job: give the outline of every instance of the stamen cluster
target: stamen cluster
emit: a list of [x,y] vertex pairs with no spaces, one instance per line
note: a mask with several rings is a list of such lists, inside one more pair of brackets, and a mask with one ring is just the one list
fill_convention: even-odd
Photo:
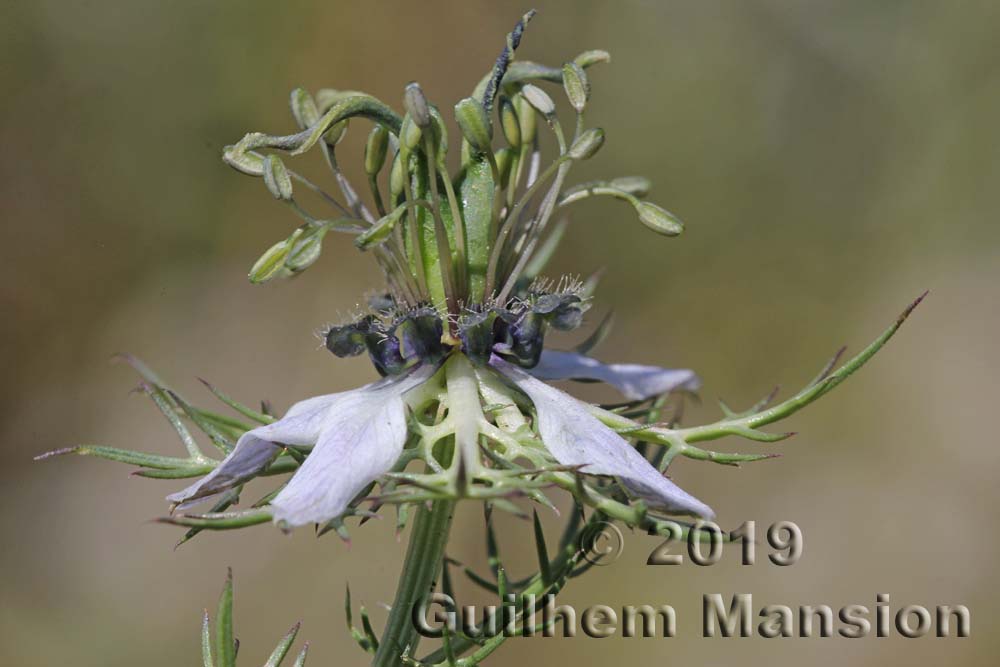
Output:
[[[388,294],[373,300],[371,312],[351,323],[330,327],[323,335],[326,348],[338,357],[358,356],[366,351],[380,375],[398,375],[422,363],[438,364],[452,349],[460,349],[474,364],[483,365],[495,354],[512,363],[525,368],[534,368],[540,360],[546,331],[549,327],[565,332],[579,327],[588,304],[572,285],[568,290],[560,292],[530,291],[522,298],[513,299],[505,305],[476,305],[464,311],[452,322],[429,304],[405,309]],[[454,336],[444,336],[445,329],[454,332]]]
[[[551,224],[558,210],[590,196],[609,196],[631,204],[643,225],[669,237],[681,232],[681,222],[662,208],[640,199],[650,188],[645,178],[625,177],[565,187],[571,166],[594,155],[604,143],[604,131],[583,124],[591,89],[586,69],[611,58],[605,51],[587,51],[558,68],[513,59],[530,11],[508,36],[507,43],[495,65],[470,94],[454,106],[453,118],[460,131],[460,170],[448,173],[449,135],[444,116],[414,81],[404,89],[402,116],[377,99],[363,93],[323,89],[314,96],[299,88],[291,94],[292,113],[301,131],[284,137],[252,132],[223,152],[225,161],[243,173],[261,177],[273,197],[290,205],[305,223],[266,252],[250,271],[251,280],[260,282],[301,272],[319,257],[324,236],[331,231],[353,234],[358,248],[372,252],[383,271],[394,303],[412,312],[429,306],[439,312],[443,335],[458,339],[463,318],[482,328],[484,319],[502,322],[492,338],[480,334],[464,343],[479,359],[496,345],[520,365],[537,363],[538,317],[525,317],[507,304],[532,298],[528,291],[566,230],[565,221]],[[335,349],[358,354],[363,340],[386,339],[388,346],[365,345],[381,371],[391,373],[411,365],[407,350],[413,322],[407,319],[401,336],[393,330],[402,323],[372,321],[342,332],[348,343],[335,336]],[[366,140],[363,161],[371,203],[365,203],[340,169],[335,151],[351,121],[360,117],[375,123]],[[343,203],[285,165],[283,158],[267,149],[299,155],[315,147],[321,150],[342,193]],[[300,182],[338,210],[337,218],[322,218],[307,212],[296,196],[294,182]],[[571,134],[564,130],[552,98],[537,84],[560,83],[576,118]],[[546,316],[556,328],[573,323],[537,309],[563,307],[543,298],[531,313]],[[543,169],[542,146],[550,140],[559,154]],[[539,118],[551,132],[551,140],[541,137]],[[394,335],[401,349],[392,349]],[[435,345],[426,354],[440,353]]]

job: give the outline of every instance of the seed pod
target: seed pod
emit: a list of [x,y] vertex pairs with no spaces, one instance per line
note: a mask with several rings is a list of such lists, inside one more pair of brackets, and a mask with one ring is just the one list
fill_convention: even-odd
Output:
[[521,138],[522,146],[534,142],[537,131],[537,118],[535,109],[527,101],[523,96],[517,95],[514,99],[514,106],[517,113],[518,122],[521,132]]
[[640,201],[635,208],[641,222],[653,231],[666,236],[678,236],[683,230],[683,223],[673,215],[658,205],[645,201]]
[[540,88],[532,84],[525,84],[522,88],[521,92],[527,102],[539,112],[548,118],[552,116],[555,112],[555,106],[551,97]]
[[600,149],[604,142],[605,136],[603,130],[599,128],[591,128],[583,133],[572,145],[567,153],[569,157],[575,160],[585,160],[590,158]]
[[482,153],[491,150],[492,136],[492,129],[485,111],[480,103],[473,98],[469,97],[462,100],[455,105],[455,117],[464,137],[475,151]]
[[564,89],[571,104],[577,113],[581,113],[585,107],[590,95],[590,87],[588,78],[582,67],[575,63],[572,62],[564,64],[562,73]]
[[376,124],[371,131],[366,142],[364,158],[364,166],[366,174],[370,176],[376,175],[382,168],[386,159],[389,137],[389,132],[382,124]]
[[311,95],[304,88],[296,88],[291,92],[290,99],[290,105],[292,113],[300,129],[304,129],[313,125],[319,118],[319,111]]
[[431,119],[427,100],[420,86],[417,82],[410,82],[405,89],[403,103],[404,107],[418,127],[424,129],[429,126]]
[[501,127],[505,138],[508,144],[515,149],[520,147],[522,138],[520,124],[518,120],[518,116],[513,104],[507,97],[501,99],[500,108]]
[[281,159],[273,155],[269,155],[263,159],[263,177],[267,188],[275,198],[279,200],[288,201],[292,199],[292,184],[290,176]]

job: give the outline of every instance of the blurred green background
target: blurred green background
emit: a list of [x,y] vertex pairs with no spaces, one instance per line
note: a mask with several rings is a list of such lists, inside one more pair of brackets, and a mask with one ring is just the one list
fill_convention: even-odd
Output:
[[[800,435],[775,447],[784,457],[737,470],[683,461],[673,478],[714,506],[724,527],[792,519],[805,531],[806,553],[796,567],[740,566],[734,550],[716,567],[649,568],[643,564],[656,539],[631,534],[621,561],[572,583],[563,598],[578,605],[670,603],[679,611],[677,639],[514,639],[487,664],[627,664],[996,665],[998,453],[995,433],[1000,212],[1000,50],[996,38],[1000,5],[980,2],[649,2],[544,2],[522,45],[521,57],[557,64],[587,48],[606,48],[614,61],[593,71],[592,123],[606,128],[609,143],[577,178],[642,173],[654,179],[653,198],[685,218],[689,231],[677,240],[654,237],[613,201],[574,208],[574,229],[551,271],[583,274],[606,266],[597,312],[614,305],[619,321],[602,357],[696,368],[705,380],[704,402],[691,419],[713,419],[715,396],[746,406],[777,383],[794,390],[842,343],[857,351],[926,288],[933,292],[894,341],[858,377],[787,424]],[[165,511],[163,496],[181,484],[130,478],[125,467],[83,458],[32,463],[40,451],[85,442],[174,453],[180,446],[150,403],[128,393],[136,380],[128,368],[107,363],[114,352],[133,351],[191,395],[204,396],[195,376],[206,377],[248,403],[267,396],[281,410],[300,398],[356,386],[374,375],[364,359],[344,361],[318,350],[313,330],[347,312],[378,279],[374,263],[334,238],[318,265],[295,281],[253,288],[244,276],[260,251],[289,232],[296,221],[260,185],[222,165],[220,149],[249,130],[291,131],[286,99],[293,86],[363,89],[397,106],[405,83],[416,78],[443,110],[465,95],[492,62],[523,6],[510,3],[5,2],[2,11],[0,137],[2,357],[2,466],[0,663],[7,665],[195,665],[201,608],[214,604],[227,564],[237,573],[236,623],[246,664],[259,664],[290,623],[302,618],[315,665],[366,664],[343,628],[342,594],[347,580],[381,625],[403,553],[387,520],[356,529],[352,546],[302,530],[288,538],[269,528],[202,536],[174,552],[178,531],[147,522]],[[866,604],[885,591],[896,604],[966,603],[973,613],[971,639],[702,639],[699,599],[710,593],[753,592],[756,604]],[[482,563],[482,521],[475,507],[458,516],[451,555]],[[504,518],[502,538],[515,564],[530,562],[530,525]],[[358,123],[342,147],[342,162],[352,165],[366,131]],[[747,450],[770,446],[728,441],[719,446]]]

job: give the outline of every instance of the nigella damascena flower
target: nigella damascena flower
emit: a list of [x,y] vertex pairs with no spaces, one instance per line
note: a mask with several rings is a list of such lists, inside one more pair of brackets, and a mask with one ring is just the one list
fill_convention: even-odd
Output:
[[[309,399],[293,406],[283,418],[247,431],[211,473],[168,499],[180,509],[220,496],[271,470],[284,453],[300,463],[287,483],[265,504],[280,525],[326,524],[358,511],[361,505],[464,498],[499,500],[519,493],[547,503],[542,488],[562,486],[590,505],[602,497],[626,506],[636,501],[639,517],[648,510],[711,517],[711,509],[669,481],[662,470],[673,456],[661,457],[657,468],[625,438],[637,425],[630,418],[586,404],[546,383],[565,379],[606,382],[621,391],[634,416],[653,416],[652,402],[673,392],[698,389],[694,372],[631,364],[604,364],[584,354],[547,348],[547,333],[579,328],[590,305],[593,284],[564,279],[554,283],[538,277],[566,229],[565,221],[549,225],[568,205],[591,196],[610,196],[632,205],[642,223],[667,236],[679,234],[682,224],[662,208],[641,200],[649,183],[636,177],[566,186],[571,166],[595,155],[604,143],[604,131],[584,126],[583,115],[591,92],[586,69],[609,58],[605,52],[588,51],[560,69],[512,61],[524,24],[519,24],[492,72],[455,109],[462,165],[457,175],[447,172],[448,132],[441,113],[414,82],[405,87],[402,117],[375,98],[355,92],[295,90],[290,101],[299,132],[285,137],[251,133],[225,151],[225,161],[242,172],[262,177],[270,193],[302,216],[305,223],[266,252],[251,269],[251,281],[260,282],[300,272],[316,260],[329,231],[353,234],[357,248],[371,252],[383,270],[388,288],[362,317],[324,332],[325,348],[339,357],[367,354],[383,379],[355,390]],[[367,203],[347,181],[332,155],[350,120],[373,121],[363,157],[371,196]],[[298,154],[317,146],[325,154],[344,196],[343,204],[286,166],[275,150]],[[555,113],[555,101],[539,86],[544,82],[562,83],[576,116],[575,129],[568,136]],[[334,204],[340,214],[330,220],[308,213],[296,197],[296,180]],[[547,125],[559,154],[543,169],[540,128]],[[423,470],[412,470],[414,459],[423,462]]]
[[[459,326],[460,339],[476,338],[485,321],[498,339],[485,356],[477,356],[463,343],[447,351],[440,343],[442,326],[427,310],[417,310],[387,330],[374,314],[348,326],[332,328],[326,335],[328,347],[344,356],[368,351],[377,369],[387,377],[355,390],[308,399],[293,406],[282,419],[246,432],[219,466],[192,486],[167,498],[184,510],[262,474],[287,445],[309,448],[309,455],[287,484],[270,502],[275,520],[287,526],[327,522],[341,516],[358,494],[399,465],[408,438],[421,432],[408,428],[408,411],[422,412],[429,393],[444,385],[444,405],[465,410],[439,423],[438,438],[453,437],[457,448],[453,476],[444,473],[437,486],[440,494],[474,495],[478,492],[454,487],[461,469],[471,485],[482,481],[486,493],[497,479],[480,454],[479,447],[494,448],[493,459],[507,455],[510,439],[517,439],[521,423],[512,429],[501,418],[492,423],[483,411],[481,386],[492,387],[494,393],[517,390],[529,401],[535,417],[533,460],[537,471],[565,466],[586,475],[615,476],[628,491],[652,507],[672,513],[712,517],[712,510],[665,478],[620,435],[599,420],[588,405],[538,379],[586,378],[602,380],[619,387],[628,398],[640,401],[678,389],[696,389],[698,382],[693,372],[634,365],[605,365],[581,354],[540,350],[544,328],[565,309],[548,305],[552,299],[578,307],[578,296],[565,294],[533,299],[534,306],[485,318],[472,318],[473,325]],[[524,361],[513,350],[539,350],[541,354]],[[536,340],[523,340],[527,329]],[[457,392],[473,392],[472,396],[453,396]],[[431,478],[421,485],[434,486]]]
[[[758,427],[781,420],[821,396],[868,360],[897,329],[909,310],[878,340],[835,372],[832,363],[810,386],[768,410],[770,398],[741,413],[724,406],[725,418],[705,426],[682,429],[662,421],[670,395],[699,389],[694,372],[625,363],[603,363],[587,355],[607,334],[608,317],[574,350],[555,350],[549,334],[578,329],[592,305],[596,279],[547,281],[540,274],[570,228],[564,210],[594,196],[627,202],[643,225],[663,236],[678,236],[684,225],[668,211],[646,200],[650,182],[637,176],[567,184],[573,165],[593,157],[605,143],[604,131],[586,127],[584,115],[591,93],[588,69],[610,59],[604,51],[586,51],[558,69],[512,59],[529,13],[514,29],[494,67],[452,112],[461,135],[450,143],[444,115],[413,82],[404,89],[402,115],[368,94],[330,89],[291,92],[291,112],[299,131],[280,137],[253,131],[224,151],[223,160],[237,170],[262,179],[269,193],[303,219],[301,225],[265,252],[249,271],[253,283],[299,274],[316,262],[330,233],[353,236],[355,247],[372,255],[384,274],[386,289],[370,300],[366,314],[322,332],[325,348],[338,357],[367,354],[381,379],[360,388],[298,402],[281,418],[245,407],[212,387],[217,396],[257,426],[195,407],[133,358],[129,360],[144,377],[143,387],[180,435],[190,455],[185,460],[103,447],[80,447],[68,450],[137,464],[143,476],[201,479],[167,498],[181,511],[212,498],[215,503],[206,515],[174,515],[169,521],[190,527],[189,536],[204,528],[225,529],[273,520],[286,527],[316,523],[343,533],[345,516],[366,517],[388,503],[398,505],[401,526],[407,505],[471,498],[517,512],[509,499],[523,497],[549,505],[548,490],[561,487],[598,514],[650,531],[672,530],[661,519],[664,514],[712,517],[711,509],[667,479],[666,470],[678,456],[732,465],[771,457],[767,454],[731,454],[702,449],[693,444],[732,435],[770,443],[791,434],[765,434]],[[340,170],[337,148],[350,123],[371,122],[362,158],[368,193],[361,195]],[[322,153],[342,196],[338,198],[284,164],[284,159],[314,149]],[[582,402],[549,383],[564,380],[604,382],[618,390],[625,402],[603,407]],[[229,511],[254,477],[292,473],[283,485],[245,510]],[[562,126],[553,98],[542,87],[560,83],[576,119],[571,130]],[[223,455],[221,462],[201,452],[182,416],[206,434]],[[333,207],[325,215],[312,211],[299,190]],[[459,170],[450,174],[448,155],[458,152]],[[542,148],[555,147],[545,167]]]
[[[663,236],[677,236],[682,222],[663,208],[644,199],[651,185],[639,176],[567,184],[573,165],[593,157],[605,143],[605,131],[585,126],[584,115],[591,93],[588,69],[610,59],[603,51],[587,51],[558,68],[512,60],[531,11],[514,27],[494,67],[453,110],[461,135],[450,143],[444,115],[414,82],[405,87],[402,115],[372,96],[348,90],[292,91],[291,110],[299,131],[279,137],[253,131],[223,152],[226,164],[262,180],[268,192],[302,218],[302,224],[264,253],[249,271],[253,283],[300,274],[318,260],[328,235],[351,235],[357,248],[374,256],[386,282],[361,315],[321,332],[325,348],[336,357],[367,355],[380,379],[356,389],[302,400],[277,419],[265,402],[257,411],[208,386],[239,418],[196,407],[136,359],[125,358],[144,378],[140,386],[172,425],[188,452],[186,459],[91,445],[53,452],[88,454],[137,465],[139,476],[198,480],[167,498],[178,512],[161,520],[189,528],[182,542],[207,529],[224,530],[272,521],[285,529],[311,524],[347,537],[346,517],[365,519],[394,504],[399,530],[416,511],[396,595],[379,638],[362,606],[363,631],[352,627],[350,593],[345,604],[352,635],[378,666],[480,664],[515,627],[534,628],[532,601],[554,594],[591,564],[593,536],[613,520],[655,534],[695,539],[705,530],[717,536],[722,529],[712,523],[675,521],[676,514],[711,519],[713,510],[668,479],[667,471],[678,457],[733,465],[772,457],[768,454],[733,454],[702,449],[696,444],[733,435],[770,443],[791,435],[761,431],[829,392],[871,358],[896,331],[919,299],[878,339],[837,369],[837,357],[805,388],[773,407],[773,394],[742,413],[722,404],[724,418],[702,426],[679,427],[683,394],[700,388],[694,372],[627,363],[602,363],[588,354],[608,333],[609,315],[576,348],[559,350],[552,335],[579,329],[592,306],[597,278],[548,280],[541,275],[562,238],[572,230],[563,211],[590,197],[610,197],[629,204],[641,224]],[[448,592],[447,538],[456,502],[465,498],[484,503],[492,578],[465,571],[473,581],[501,597],[505,610],[520,607],[495,638],[488,625],[443,635],[442,647],[418,659],[416,617],[439,575]],[[494,508],[522,514],[525,500],[554,508],[552,489],[567,491],[575,500],[553,558],[537,513],[532,521],[539,572],[524,579],[508,579],[490,518]],[[237,644],[231,634],[231,578],[220,600],[213,657],[207,612],[203,624],[204,663],[234,667]],[[371,122],[362,160],[368,191],[360,194],[341,171],[337,148],[350,123]],[[339,198],[285,165],[284,159],[314,149],[322,154],[341,193]],[[622,402],[603,406],[583,402],[550,383],[567,380],[606,383],[621,393]],[[288,475],[277,488],[242,509],[232,510],[257,477]],[[563,127],[547,85],[560,83],[575,119],[571,129]],[[278,665],[295,636],[295,625],[267,662]],[[193,424],[222,456],[206,456],[192,433]],[[333,207],[318,214],[301,193]],[[193,506],[209,502],[208,513],[188,513]],[[543,146],[552,158],[544,167]]]

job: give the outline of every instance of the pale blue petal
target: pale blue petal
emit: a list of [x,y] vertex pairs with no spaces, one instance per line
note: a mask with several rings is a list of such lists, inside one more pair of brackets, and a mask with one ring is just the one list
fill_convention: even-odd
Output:
[[529,397],[534,405],[538,418],[538,430],[545,446],[557,461],[565,465],[582,466],[581,473],[615,476],[632,492],[646,501],[650,506],[677,514],[687,514],[709,518],[714,516],[713,511],[706,505],[681,489],[659,472],[624,439],[592,415],[587,405],[569,395],[542,382],[521,369],[494,356],[490,364],[502,373]]
[[665,394],[677,390],[695,391],[700,388],[700,378],[690,369],[667,369],[655,366],[634,364],[606,364],[586,356],[570,352],[551,350],[543,350],[538,365],[527,371],[534,377],[544,380],[557,380],[578,379],[602,381],[616,387],[628,400],[640,400]]
[[235,447],[212,472],[183,490],[167,497],[168,501],[177,505],[180,510],[206,501],[222,492],[253,478],[265,470],[281,451],[282,445],[311,446],[317,442],[328,413],[349,395],[374,391],[387,383],[388,379],[383,379],[355,390],[310,398],[294,404],[282,418],[272,423],[250,430],[240,437]]
[[343,394],[325,413],[318,441],[304,463],[272,502],[275,521],[286,523],[289,527],[325,522],[342,514],[353,499],[370,483],[391,469],[400,457],[407,438],[407,415],[403,394],[430,378],[436,369],[432,367],[422,367],[405,376]]

